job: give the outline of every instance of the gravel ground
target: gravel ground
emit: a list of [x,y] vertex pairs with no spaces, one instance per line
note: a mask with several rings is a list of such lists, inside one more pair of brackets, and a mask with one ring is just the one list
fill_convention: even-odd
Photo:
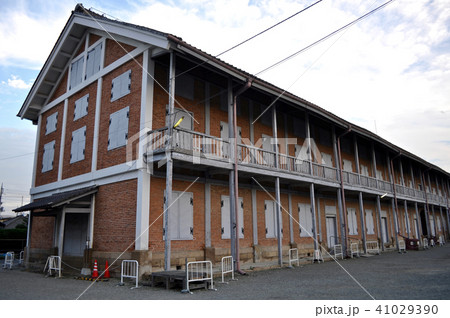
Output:
[[217,291],[200,289],[194,291],[192,295],[180,293],[180,289],[166,290],[162,287],[153,287],[143,286],[138,289],[130,289],[132,283],[122,286],[117,286],[119,280],[113,279],[106,282],[93,283],[66,277],[59,279],[47,277],[43,274],[33,273],[18,269],[8,270],[0,269],[0,299],[32,300],[37,299],[118,299],[137,300],[141,299],[154,300],[164,299],[175,300],[208,299],[218,300],[225,299],[260,299],[293,299],[297,300],[318,299],[338,300],[369,299],[385,300],[390,299],[450,299],[450,243],[445,246],[425,251],[409,251],[405,254],[390,252],[381,255],[340,261],[340,265],[331,261],[319,264],[305,265],[291,269],[287,268],[248,272],[246,276],[237,276],[238,280],[225,284],[218,283],[219,279],[214,280]]

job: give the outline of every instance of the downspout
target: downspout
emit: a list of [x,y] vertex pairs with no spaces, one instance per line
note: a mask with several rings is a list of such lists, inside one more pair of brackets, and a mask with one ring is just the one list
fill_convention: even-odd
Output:
[[344,238],[345,246],[343,246],[343,248],[344,256],[347,257],[347,234],[348,232],[346,216],[347,211],[346,206],[343,177],[342,160],[340,142],[340,138],[344,136],[352,131],[350,124],[348,128],[348,129],[340,135],[337,138],[338,157],[339,161],[340,180],[341,188],[341,193],[342,203],[343,213],[344,233],[342,234]]
[[390,159],[391,175],[391,179],[393,188],[394,200],[394,206],[395,208],[394,215],[396,226],[395,230],[396,232],[396,242],[397,250],[399,247],[398,239],[399,231],[398,210],[398,204],[397,200],[396,191],[395,176],[393,163],[394,159],[401,156],[401,152],[400,151],[397,155]]
[[234,193],[235,197],[234,199],[235,211],[235,215],[236,225],[235,232],[236,238],[235,242],[236,246],[236,272],[243,275],[247,274],[240,269],[239,241],[239,222],[238,191],[238,155],[237,148],[238,150],[237,141],[237,97],[242,94],[248,89],[252,86],[252,80],[248,79],[246,84],[239,89],[233,96],[233,118],[234,140],[234,185],[235,189]]
[[425,216],[425,222],[427,229],[427,238],[430,239],[431,233],[431,228],[429,222],[429,209],[428,198],[426,189],[427,189],[426,183],[424,175],[425,172],[431,169],[432,168],[429,168],[422,172],[421,173],[422,182],[423,186],[423,189],[425,196],[426,211]]

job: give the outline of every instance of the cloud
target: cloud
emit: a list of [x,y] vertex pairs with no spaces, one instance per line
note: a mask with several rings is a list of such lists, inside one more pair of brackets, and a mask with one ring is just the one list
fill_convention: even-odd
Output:
[[31,81],[28,83],[18,77],[18,76],[12,75],[11,76],[7,81],[8,82],[2,81],[2,84],[6,84],[11,87],[13,88],[20,89],[27,89],[31,88],[33,82]]

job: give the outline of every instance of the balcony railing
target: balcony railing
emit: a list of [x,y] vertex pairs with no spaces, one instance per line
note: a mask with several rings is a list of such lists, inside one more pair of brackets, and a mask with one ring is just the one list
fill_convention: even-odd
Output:
[[[162,128],[148,132],[147,152],[148,154],[161,152],[165,151],[169,143],[172,151],[214,160],[231,161],[231,145],[229,142],[217,137],[208,135],[193,131],[181,129],[174,129],[173,133],[173,137],[171,141],[167,138],[167,128]],[[278,154],[272,151],[250,145],[242,144],[238,144],[237,148],[239,164],[252,166],[307,176],[312,176],[329,181],[336,182],[340,180],[338,169],[317,163],[282,154]],[[354,186],[359,186],[364,188],[373,189],[392,194],[393,190],[392,183],[371,177],[357,174],[353,172],[344,171],[342,172],[344,184]],[[423,191],[395,184],[397,195],[425,200],[425,194]],[[427,198],[429,202],[437,204],[446,203],[446,198],[432,193],[427,193]]]

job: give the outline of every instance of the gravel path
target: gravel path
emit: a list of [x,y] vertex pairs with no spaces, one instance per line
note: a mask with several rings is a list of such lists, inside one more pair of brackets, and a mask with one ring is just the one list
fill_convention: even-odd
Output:
[[405,254],[391,252],[376,256],[340,261],[340,266],[332,261],[320,264],[306,265],[292,269],[286,268],[250,272],[245,276],[237,276],[238,280],[225,284],[218,283],[219,279],[214,280],[217,291],[195,290],[192,295],[180,293],[179,289],[166,290],[162,287],[151,287],[143,286],[138,289],[130,289],[131,283],[123,287],[117,286],[119,280],[113,278],[107,282],[92,283],[87,281],[76,280],[70,277],[59,279],[47,277],[43,274],[27,272],[19,269],[8,270],[0,269],[0,299],[17,299],[21,300],[40,299],[117,299],[164,299],[179,300],[202,299],[295,299],[299,300],[312,299],[379,299],[450,299],[450,244],[425,251],[409,251]]

